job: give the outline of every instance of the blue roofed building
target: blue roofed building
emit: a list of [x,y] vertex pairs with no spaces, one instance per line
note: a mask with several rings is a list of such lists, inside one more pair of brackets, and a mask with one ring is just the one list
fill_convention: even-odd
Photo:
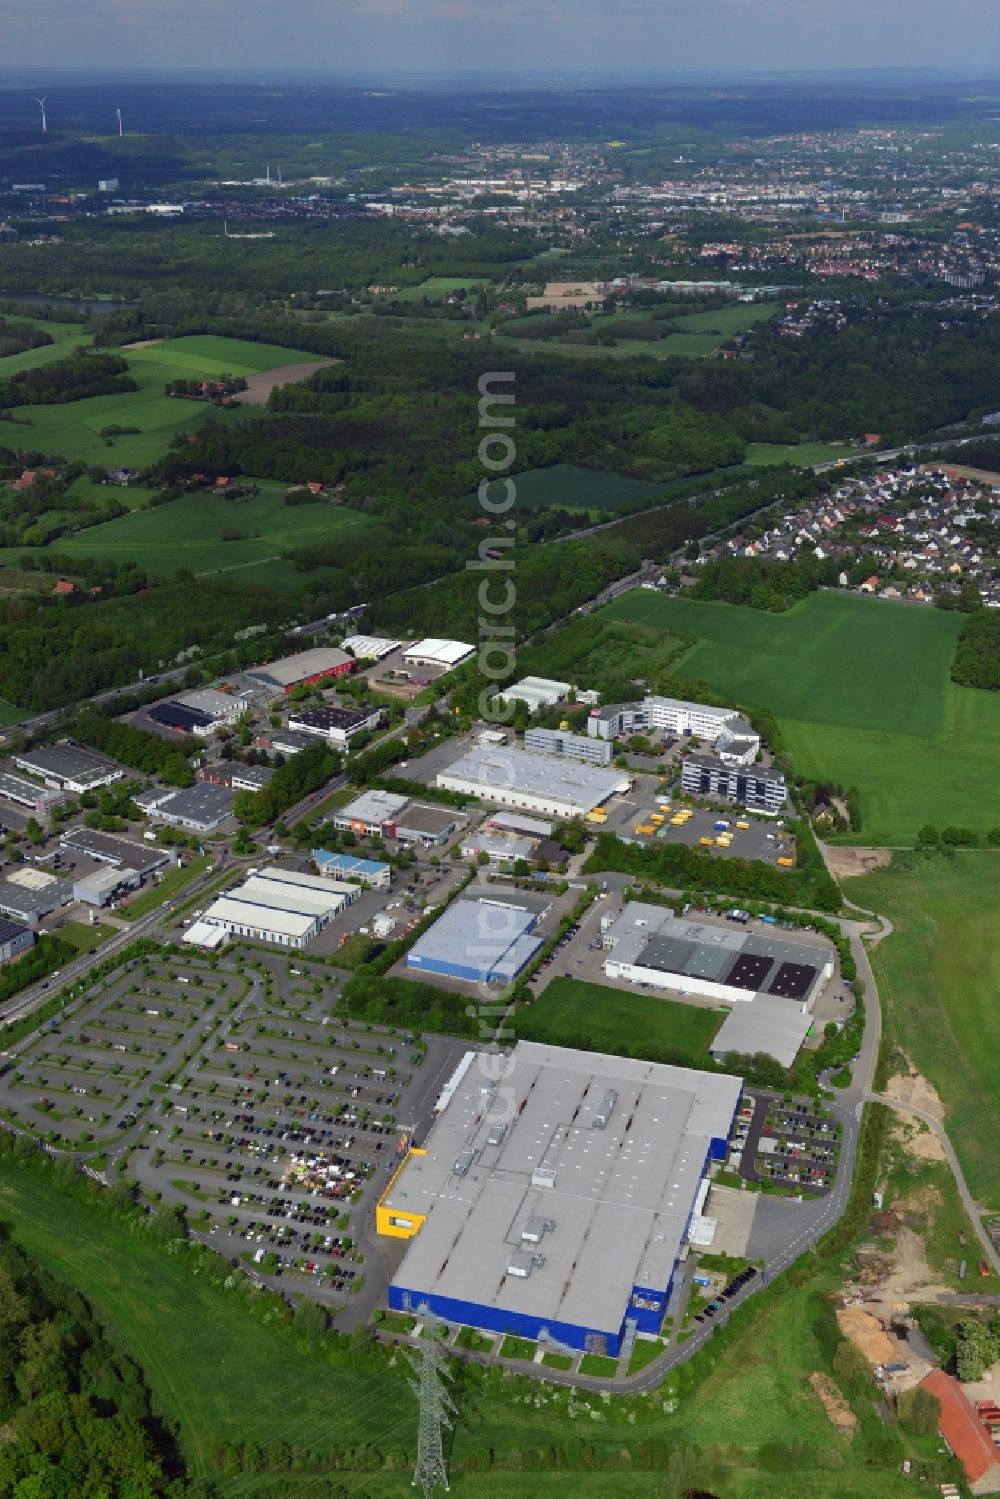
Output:
[[521,973],[542,946],[542,939],[534,935],[534,929],[551,907],[548,898],[522,894],[518,891],[496,891],[487,896],[463,897],[453,902],[407,953],[407,967],[426,974],[478,983],[509,983]]
[[355,881],[374,889],[389,889],[391,881],[391,866],[383,862],[321,849],[312,849],[312,857],[320,874],[341,880]]

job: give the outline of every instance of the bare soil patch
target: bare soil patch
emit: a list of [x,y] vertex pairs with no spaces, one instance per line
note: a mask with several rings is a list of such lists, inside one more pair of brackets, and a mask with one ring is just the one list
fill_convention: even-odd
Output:
[[829,871],[835,878],[840,879],[869,874],[878,869],[888,867],[892,858],[892,851],[888,849],[844,847],[826,845],[824,849],[825,859]]
[[947,1158],[941,1141],[923,1122],[915,1119],[910,1122],[901,1116],[897,1116],[892,1134],[909,1155],[919,1161],[942,1161]]
[[859,1349],[872,1365],[892,1361],[895,1351],[894,1346],[878,1319],[857,1305],[837,1309],[836,1316],[841,1333]]
[[857,1425],[857,1417],[847,1404],[837,1386],[829,1376],[821,1372],[815,1372],[808,1377],[808,1382],[821,1402],[828,1417],[838,1432],[848,1437],[852,1436]]
[[123,348],[139,350],[155,346],[165,341],[164,338],[152,338],[148,339],[136,341],[123,345]]
[[301,381],[322,369],[343,361],[336,359],[325,359],[317,361],[299,363],[259,372],[247,376],[247,390],[236,394],[233,399],[236,403],[261,405],[265,404],[272,390]]
[[908,1070],[906,1074],[899,1074],[890,1079],[886,1088],[886,1094],[891,1098],[919,1109],[939,1120],[944,1119],[944,1107],[935,1089],[923,1075],[918,1072],[911,1062],[907,1059]]

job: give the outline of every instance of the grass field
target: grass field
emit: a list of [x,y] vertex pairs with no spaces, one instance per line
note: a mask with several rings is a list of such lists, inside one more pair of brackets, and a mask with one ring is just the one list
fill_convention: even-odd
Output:
[[795,445],[748,443],[745,462],[754,467],[771,466],[786,463],[801,466],[810,466],[862,456],[856,451],[842,444],[812,442]]
[[[237,570],[235,576],[242,582],[255,578],[271,586],[272,560],[287,549],[358,531],[369,523],[366,516],[343,507],[326,505],[285,506],[286,486],[258,480],[261,493],[238,503],[204,493],[195,493],[151,510],[137,510],[58,541],[57,549],[71,556],[98,556],[133,561],[155,574],[167,575],[180,566],[197,573]],[[291,564],[283,564],[289,585],[304,586],[305,574],[296,573]],[[221,541],[223,529],[235,529],[248,534],[245,540]]]
[[678,636],[655,628],[621,624],[600,614],[574,617],[559,629],[544,637],[540,644],[528,647],[519,653],[519,662],[525,672],[568,680],[580,687],[591,688],[608,679],[620,681],[630,678],[649,682],[653,691],[661,674],[669,672],[673,664],[691,645],[691,638]]
[[995,1146],[1000,1125],[1000,924],[1000,850],[958,852],[953,858],[912,856],[912,868],[906,872],[884,872],[849,881],[849,896],[861,905],[886,913],[895,930],[874,952],[876,975],[895,1038],[939,1092],[946,1108],[945,1126],[958,1154],[974,1197],[1000,1209],[1000,1160]]
[[159,1407],[178,1424],[186,1458],[196,1476],[214,1472],[214,1454],[221,1440],[283,1440],[320,1449],[374,1438],[383,1425],[388,1446],[407,1443],[413,1426],[413,1403],[403,1381],[384,1373],[373,1374],[332,1364],[320,1354],[301,1353],[163,1253],[64,1193],[53,1200],[50,1182],[5,1164],[0,1167],[0,1221],[17,1223],[17,1237],[43,1265],[77,1285],[141,1361]]
[[176,895],[207,868],[212,860],[206,855],[192,857],[187,855],[183,866],[176,865],[168,867],[160,883],[152,886],[122,909],[119,914],[126,920],[137,920],[158,907],[166,900]]
[[[779,308],[777,303],[733,305],[710,312],[682,313],[671,319],[671,326],[678,330],[658,339],[649,340],[621,338],[614,346],[568,342],[558,339],[536,339],[514,335],[509,340],[523,350],[540,353],[548,352],[581,357],[626,358],[642,354],[660,359],[677,356],[697,358],[711,355],[730,337],[772,317]],[[616,326],[633,321],[649,321],[649,310],[641,309],[625,313],[595,316],[593,330],[614,333]]]
[[767,706],[777,713],[798,771],[861,789],[865,838],[877,843],[907,842],[924,823],[963,825],[984,832],[998,823],[994,772],[1000,747],[1000,694],[957,687],[948,678],[960,618],[948,612],[824,593],[815,594],[783,615],[636,591],[614,602],[598,616],[697,637],[699,642],[675,669],[681,677],[701,680],[748,708]]
[[487,284],[486,278],[475,278],[437,276],[428,278],[416,286],[402,288],[392,293],[385,294],[385,301],[416,302],[425,299],[431,302],[441,302],[451,293],[464,289],[470,296],[479,288]]
[[[174,432],[199,425],[209,411],[205,403],[167,397],[164,393],[166,383],[175,378],[210,378],[225,373],[244,376],[309,360],[312,356],[295,350],[212,335],[192,335],[122,352],[140,389],[128,393],[96,397],[60,405],[19,408],[14,428],[21,444],[70,461],[119,467],[144,468],[163,455]],[[0,375],[67,357],[73,344],[90,343],[75,325],[38,324],[65,336],[54,352],[50,346],[0,361]],[[99,435],[104,428],[113,425],[138,428],[138,432],[106,440]]]
[[[516,507],[523,509],[552,507],[589,512],[595,510],[612,511],[648,502],[664,493],[665,486],[614,474],[563,464],[524,472],[513,477],[516,488]],[[464,503],[479,505],[478,496],[474,493],[464,497]],[[492,492],[493,499],[497,499],[505,493],[502,488]]]
[[[275,1493],[276,1475],[221,1478],[212,1460],[221,1442],[283,1440],[322,1452],[325,1447],[371,1441],[384,1448],[413,1447],[417,1409],[400,1372],[367,1373],[298,1349],[274,1328],[264,1327],[182,1264],[60,1190],[56,1182],[4,1163],[0,1167],[0,1219],[41,1263],[79,1288],[146,1372],[156,1408],[177,1426],[190,1469],[196,1476],[214,1474],[224,1499]],[[659,1410],[652,1397],[634,1426],[614,1402],[585,1423],[587,1443],[594,1445],[595,1468],[546,1473],[529,1488],[569,1499],[601,1499],[612,1489],[649,1499],[665,1495],[663,1471],[642,1472],[623,1465],[623,1448],[649,1437],[743,1451],[744,1461],[718,1489],[728,1499],[840,1499],[893,1499],[912,1492],[912,1480],[865,1465],[865,1453],[837,1437],[805,1380],[810,1371],[828,1367],[816,1330],[817,1319],[830,1316],[827,1294],[833,1282],[829,1272],[819,1282],[768,1302],[694,1394],[682,1397],[675,1412]],[[584,1417],[570,1417],[568,1393],[534,1388],[529,1398],[500,1384],[462,1394],[451,1457],[451,1488],[459,1499],[523,1499],[526,1484],[517,1451],[580,1438]],[[759,1471],[754,1458],[762,1442],[800,1437],[810,1449],[839,1453],[838,1466],[779,1474]],[[348,1492],[396,1498],[411,1492],[409,1471],[336,1474]],[[322,1499],[329,1491],[330,1473],[296,1476],[287,1492]],[[490,1472],[467,1471],[465,1462],[489,1448],[497,1455]]]
[[618,1051],[625,1035],[660,1048],[674,1048],[683,1053],[686,1064],[700,1066],[707,1060],[709,1045],[724,1017],[721,1013],[687,1004],[564,977],[553,978],[535,1001],[517,1011],[516,1026],[518,1036],[559,1045],[579,1046],[606,1051]]

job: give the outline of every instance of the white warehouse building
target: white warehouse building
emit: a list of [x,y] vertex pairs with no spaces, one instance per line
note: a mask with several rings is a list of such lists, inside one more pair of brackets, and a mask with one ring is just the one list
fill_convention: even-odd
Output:
[[[362,893],[360,886],[273,867],[251,873],[243,883],[215,900],[202,915],[197,927],[222,928],[229,933],[284,947],[302,948],[313,939],[344,909]],[[193,929],[188,935],[191,940],[198,941]]]
[[583,816],[615,795],[627,793],[633,783],[628,772],[497,746],[479,746],[437,775],[437,786],[496,804],[562,819]]

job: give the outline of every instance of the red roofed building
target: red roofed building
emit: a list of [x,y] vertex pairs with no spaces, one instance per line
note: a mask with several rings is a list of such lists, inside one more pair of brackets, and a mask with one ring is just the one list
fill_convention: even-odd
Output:
[[939,1430],[949,1448],[964,1468],[970,1489],[976,1495],[1000,1493],[1000,1451],[993,1442],[971,1403],[958,1382],[940,1370],[934,1370],[920,1382],[920,1387],[938,1399],[940,1405]]
[[77,585],[70,580],[60,578],[56,583],[54,589],[55,593],[62,596],[71,596],[77,593]]

